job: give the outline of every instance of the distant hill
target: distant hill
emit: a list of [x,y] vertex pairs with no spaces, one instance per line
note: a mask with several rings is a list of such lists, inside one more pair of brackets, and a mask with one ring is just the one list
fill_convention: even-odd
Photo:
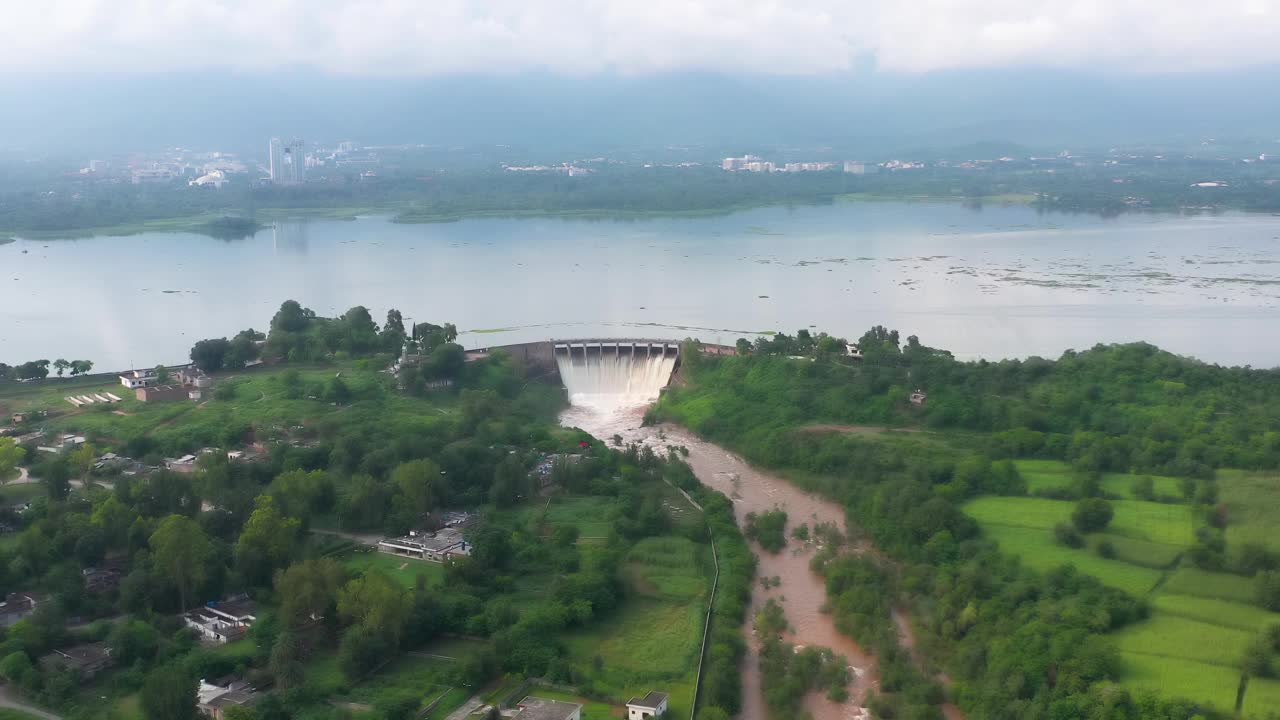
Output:
[[878,152],[989,143],[1047,149],[1132,142],[1196,145],[1206,137],[1278,139],[1272,120],[1280,114],[1280,96],[1266,90],[1280,84],[1280,68],[1234,72],[1168,75],[1104,75],[1053,70],[950,71],[916,75],[866,73],[805,77],[680,74],[566,77],[541,74],[407,78],[332,77],[309,73],[254,75],[223,73],[112,76],[64,75],[0,79],[7,112],[0,113],[0,149],[81,155],[88,152],[148,150],[166,146],[219,147],[261,154],[270,135],[297,135],[320,142],[350,139],[369,144],[505,145],[565,152],[688,147],[699,157],[792,147],[807,149],[829,146],[851,157]]

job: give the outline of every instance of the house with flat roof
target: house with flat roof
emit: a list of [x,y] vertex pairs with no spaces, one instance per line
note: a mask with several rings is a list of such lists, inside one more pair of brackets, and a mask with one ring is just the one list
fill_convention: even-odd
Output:
[[446,527],[434,533],[412,533],[408,536],[397,538],[388,538],[379,542],[377,547],[380,552],[413,557],[434,562],[443,562],[451,557],[470,556],[472,547],[464,538],[460,529],[456,527]]
[[78,645],[56,650],[40,658],[39,663],[44,670],[74,670],[82,680],[90,679],[109,666],[112,661],[110,647],[104,642]]
[[34,612],[39,603],[43,601],[44,596],[36,593],[26,592],[14,592],[8,594],[0,604],[0,626],[10,626]]
[[224,644],[240,639],[256,619],[256,602],[242,597],[220,602],[210,602],[204,607],[193,610],[184,615],[184,622],[195,631],[204,640],[220,644]]
[[668,710],[668,694],[651,690],[644,697],[633,698],[627,702],[627,720],[648,720],[662,717]]
[[208,681],[202,679],[198,688],[197,699],[197,706],[200,711],[215,720],[223,720],[225,708],[251,705],[259,699],[257,691],[246,681],[234,675]]
[[148,387],[158,383],[158,375],[151,369],[144,369],[142,370],[132,370],[119,376],[122,385],[126,388],[135,390],[141,388]]
[[531,696],[529,696],[517,703],[517,712],[511,716],[511,720],[581,720],[582,705]]

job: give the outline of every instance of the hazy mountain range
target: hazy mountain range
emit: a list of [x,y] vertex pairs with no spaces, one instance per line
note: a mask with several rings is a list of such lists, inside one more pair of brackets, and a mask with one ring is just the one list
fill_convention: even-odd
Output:
[[684,73],[569,77],[549,74],[435,76],[427,78],[345,77],[312,73],[236,74],[229,72],[135,75],[0,76],[5,109],[0,115],[0,149],[53,155],[152,150],[171,145],[259,152],[270,135],[295,135],[322,142],[351,139],[364,144],[505,145],[540,151],[585,153],[688,145],[708,156],[773,148],[832,148],[852,156],[983,143],[1013,143],[1040,149],[1132,143],[1195,146],[1207,138],[1276,142],[1280,137],[1279,68],[1161,75],[1113,74],[1041,69],[948,71],[913,75],[878,72],[800,77]]

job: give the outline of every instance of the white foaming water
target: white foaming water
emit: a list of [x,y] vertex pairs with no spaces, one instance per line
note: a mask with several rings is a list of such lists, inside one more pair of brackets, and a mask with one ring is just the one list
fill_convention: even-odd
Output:
[[658,399],[661,389],[669,383],[677,358],[656,348],[652,355],[643,347],[623,347],[616,350],[606,347],[601,350],[584,354],[580,351],[567,354],[556,352],[556,359],[562,381],[567,389],[570,403],[575,406],[589,408],[601,413],[610,413],[627,408],[647,405]]

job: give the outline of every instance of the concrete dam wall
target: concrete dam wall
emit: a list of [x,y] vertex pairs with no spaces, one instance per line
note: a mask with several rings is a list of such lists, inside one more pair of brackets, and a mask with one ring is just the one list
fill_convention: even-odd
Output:
[[666,387],[679,364],[680,343],[661,340],[610,340],[568,340],[518,344],[471,351],[467,354],[472,357],[481,357],[500,350],[540,374],[555,373],[566,390],[570,404],[609,413],[622,408],[646,405],[656,400],[662,389]]

